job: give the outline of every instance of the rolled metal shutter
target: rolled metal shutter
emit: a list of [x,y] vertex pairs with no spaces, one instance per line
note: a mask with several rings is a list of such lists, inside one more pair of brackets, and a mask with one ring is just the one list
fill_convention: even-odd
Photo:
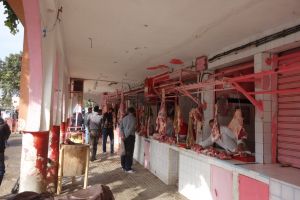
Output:
[[[300,93],[287,93],[285,94],[278,94],[278,101],[277,136],[278,160],[280,163],[289,164],[292,166],[300,168]],[[279,74],[278,77],[278,90],[287,89],[293,89],[300,88],[300,72],[289,72],[291,73]],[[300,51],[295,51],[297,52],[290,53],[280,56],[278,64],[279,68],[288,66],[291,64],[300,64]]]

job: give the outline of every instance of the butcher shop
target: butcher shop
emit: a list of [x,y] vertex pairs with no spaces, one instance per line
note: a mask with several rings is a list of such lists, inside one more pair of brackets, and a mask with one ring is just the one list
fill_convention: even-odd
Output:
[[[20,191],[44,192],[48,153],[56,150],[54,183],[57,193],[63,192],[64,185],[63,176],[84,176],[84,189],[88,188],[89,181],[108,185],[116,198],[121,190],[116,184],[129,179],[135,184],[134,176],[142,176],[141,170],[165,186],[175,189],[167,195],[177,194],[183,199],[202,200],[300,200],[300,24],[299,15],[300,2],[296,0],[232,1],[149,1],[94,1],[89,2],[74,0],[42,1],[34,0],[32,4],[9,0],[11,6],[25,28],[24,41],[24,55],[22,59],[19,125],[23,140],[20,175]],[[132,170],[124,170],[122,156],[130,156],[126,142],[124,124],[128,116],[136,118],[134,135],[133,168],[137,169],[134,175],[124,173]],[[83,118],[85,113],[100,113],[99,128],[103,139],[96,143],[89,124],[93,117]],[[102,165],[114,158],[119,167],[98,178],[90,171],[100,168],[111,169]],[[100,182],[102,178],[119,176],[111,173],[123,173],[121,180]],[[156,197],[133,196],[127,199],[165,199],[157,193]],[[81,157],[80,161],[72,163],[72,157]],[[150,188],[145,177],[144,191]],[[89,149],[95,153],[89,159]],[[75,153],[76,145],[83,148]],[[44,139],[36,135],[47,135]],[[75,166],[81,166],[80,170],[75,170]],[[31,167],[38,172],[33,174]],[[70,170],[63,169],[65,164]],[[55,137],[58,144],[53,144]],[[110,155],[105,149],[110,148]],[[114,131],[109,135],[110,128]],[[35,164],[42,159],[41,164]]]
[[[271,199],[272,194],[278,194],[280,188],[288,190],[297,198],[298,179],[294,179],[299,167],[298,146],[298,137],[300,130],[296,122],[300,114],[298,106],[299,84],[298,63],[300,59],[299,47],[274,54],[266,53],[260,53],[238,63],[230,64],[224,67],[209,68],[210,63],[207,57],[198,57],[192,65],[146,78],[143,88],[105,95],[105,104],[121,104],[119,113],[125,113],[126,107],[132,106],[136,107],[136,115],[138,122],[134,155],[135,160],[149,170],[165,183],[169,185],[176,185],[180,193],[190,199],[198,199],[200,195],[205,199]],[[169,62],[174,64],[174,59]]]

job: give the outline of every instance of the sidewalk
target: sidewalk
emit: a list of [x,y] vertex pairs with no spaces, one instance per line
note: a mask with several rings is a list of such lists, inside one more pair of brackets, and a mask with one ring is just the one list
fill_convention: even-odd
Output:
[[[89,180],[89,185],[97,184],[98,183],[108,185],[111,189],[113,193],[116,200],[145,200],[149,199],[166,200],[185,200],[185,198],[177,192],[176,186],[167,186],[155,176],[142,166],[135,162],[133,167],[137,172],[133,174],[130,174],[123,172],[120,166],[120,159],[118,155],[111,155],[108,153],[104,155],[100,153],[97,158],[99,159],[90,163]],[[71,184],[71,179],[66,178],[64,182],[63,192],[67,192],[76,188],[82,187],[83,181],[81,177],[76,180],[78,181],[73,187]],[[99,145],[98,153],[101,151],[101,146]],[[108,149],[107,151],[109,152],[109,145],[107,145]]]
[[[101,144],[99,144],[98,151],[97,160],[93,162],[90,162],[89,179],[89,185],[98,184],[104,184],[110,187],[114,195],[116,200],[146,200],[150,199],[165,200],[185,200],[185,198],[178,193],[176,186],[167,186],[161,181],[147,170],[137,163],[132,167],[136,170],[136,174],[129,174],[122,171],[120,165],[120,160],[119,155],[101,154]],[[5,153],[6,157],[6,174],[0,189],[0,197],[10,194],[11,189],[15,183],[19,175],[21,151],[21,135],[17,134],[12,134],[9,140],[9,147],[7,148]],[[63,178],[63,193],[82,188],[83,181],[83,177],[77,177],[74,185],[71,184],[71,178]],[[107,145],[108,149],[107,150],[109,153],[109,145]]]

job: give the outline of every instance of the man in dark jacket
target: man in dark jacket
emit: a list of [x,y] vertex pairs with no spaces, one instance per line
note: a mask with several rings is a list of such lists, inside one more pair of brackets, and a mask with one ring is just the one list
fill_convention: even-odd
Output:
[[114,142],[113,123],[113,119],[112,108],[110,108],[109,107],[108,112],[104,113],[103,118],[103,127],[102,131],[103,137],[103,153],[106,153],[106,147],[107,137],[111,138],[110,139],[110,150],[112,155],[114,152]]
[[6,122],[0,116],[0,185],[1,185],[3,177],[4,177],[5,171],[4,154],[6,141],[7,141],[11,133],[10,129]]

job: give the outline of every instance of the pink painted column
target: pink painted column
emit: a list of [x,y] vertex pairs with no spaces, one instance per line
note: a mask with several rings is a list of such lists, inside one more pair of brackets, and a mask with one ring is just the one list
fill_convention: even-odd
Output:
[[32,0],[28,1],[23,0],[25,23],[26,41],[28,45],[28,55],[29,61],[28,66],[29,70],[28,87],[28,100],[26,121],[24,127],[22,141],[22,149],[20,173],[20,192],[28,191],[32,191],[40,193],[46,191],[46,178],[49,131],[41,131],[42,100],[43,98],[43,86],[40,86],[43,82],[42,47],[42,37],[39,0]]
[[25,130],[35,131],[39,131],[41,126],[41,119],[43,90],[41,86],[43,82],[42,52],[42,45],[41,41],[42,37],[40,13],[39,0],[30,0],[30,2],[23,0],[25,19],[25,30],[27,33],[27,38],[24,38],[28,41],[29,59],[29,101],[28,108],[26,126]]
[[51,161],[50,165],[47,170],[47,191],[53,192],[54,193],[56,192],[58,176],[58,169],[59,155],[59,151],[60,131],[60,126],[53,126],[50,132],[49,147],[50,147],[49,152],[49,158]]
[[22,141],[22,150],[21,163],[20,184],[20,188],[19,192],[29,191],[33,191],[39,193],[46,191],[46,177],[47,167],[48,151],[49,131],[44,131],[34,132],[24,131]]

